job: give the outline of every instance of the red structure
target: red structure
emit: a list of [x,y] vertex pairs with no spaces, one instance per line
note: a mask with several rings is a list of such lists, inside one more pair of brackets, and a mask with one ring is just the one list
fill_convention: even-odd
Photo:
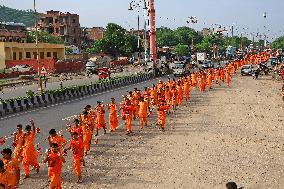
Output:
[[155,66],[157,62],[157,58],[156,41],[156,36],[155,19],[155,13],[154,0],[149,0],[149,13],[150,35],[150,59],[153,59]]

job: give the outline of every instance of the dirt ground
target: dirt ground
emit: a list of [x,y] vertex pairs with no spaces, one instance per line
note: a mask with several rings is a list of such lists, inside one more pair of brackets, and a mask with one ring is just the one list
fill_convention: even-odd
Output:
[[[270,80],[268,76],[255,81],[250,77],[235,76],[231,87],[219,86],[209,92],[200,93],[196,90],[193,91],[190,107],[181,106],[178,112],[167,117],[167,129],[164,133],[152,125],[141,132],[136,132],[130,137],[125,136],[122,130],[112,135],[108,134],[101,138],[98,145],[92,147],[90,155],[86,157],[87,164],[84,170],[84,183],[80,185],[75,184],[75,179],[70,168],[71,162],[65,162],[63,177],[63,188],[82,188],[149,189],[155,188],[216,189],[224,189],[225,182],[234,181],[241,187],[248,189],[284,189],[284,104],[281,100],[280,94],[281,84]],[[26,181],[22,188],[37,184],[34,188],[46,188],[48,179],[35,179],[31,181]],[[150,118],[152,124],[155,118]],[[137,128],[137,120],[134,127]]]

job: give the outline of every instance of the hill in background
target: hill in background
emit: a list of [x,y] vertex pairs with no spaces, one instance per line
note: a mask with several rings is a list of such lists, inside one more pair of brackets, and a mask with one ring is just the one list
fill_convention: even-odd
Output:
[[34,24],[34,14],[33,10],[19,10],[3,6],[4,5],[0,5],[0,22],[8,22],[23,23],[28,27],[33,26]]

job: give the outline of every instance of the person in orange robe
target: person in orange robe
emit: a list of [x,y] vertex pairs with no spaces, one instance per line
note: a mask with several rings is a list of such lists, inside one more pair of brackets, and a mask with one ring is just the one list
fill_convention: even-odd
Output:
[[171,91],[169,86],[167,85],[165,88],[165,98],[168,109],[167,110],[168,115],[170,112],[171,99],[172,97]]
[[96,111],[96,136],[98,136],[98,132],[102,127],[104,130],[105,135],[106,133],[106,131],[107,127],[106,129],[105,115],[105,111],[103,103],[101,101],[97,101],[97,105],[95,109]]
[[151,112],[152,112],[154,108],[157,104],[157,88],[153,83],[153,85],[150,91],[151,105],[152,107]]
[[14,139],[13,143],[14,151],[13,153],[15,158],[18,159],[20,159],[22,155],[22,152],[24,140],[24,133],[22,127],[22,125],[20,124],[18,125],[17,126],[17,130],[14,134]]
[[212,73],[209,71],[208,73],[207,82],[209,89],[212,89],[212,79],[213,81]]
[[82,125],[83,135],[83,140],[84,152],[86,156],[90,149],[90,147],[92,136],[92,127],[90,119],[89,121],[88,113],[89,112],[85,111],[83,113]]
[[126,99],[126,102],[124,107],[123,108],[125,119],[124,117],[126,128],[126,133],[129,134],[133,132],[132,129],[132,121],[133,111],[133,107],[130,100],[128,99]]
[[178,92],[175,86],[175,84],[172,88],[172,92],[171,90],[172,95],[172,99],[171,100],[174,113],[176,112],[178,103]]
[[91,124],[92,129],[92,133],[94,131],[95,127],[95,112],[96,111],[92,110],[91,105],[87,105],[84,109],[88,112],[88,119]]
[[83,143],[81,139],[79,139],[78,133],[74,132],[72,134],[72,139],[71,139],[69,148],[65,149],[64,152],[65,153],[67,153],[68,150],[72,149],[73,155],[73,168],[75,176],[78,178],[77,183],[82,183],[82,174],[81,167],[82,163],[85,164],[85,162],[83,158],[84,156],[84,150]]
[[148,115],[147,111],[148,107],[148,102],[146,99],[145,101],[143,97],[140,98],[139,107],[139,113],[140,125],[140,129],[143,129],[145,125],[146,127],[147,125],[147,119]]
[[220,68],[220,78],[223,83],[225,80],[225,75],[224,68]]
[[0,160],[0,184],[4,186],[5,189],[9,189],[11,187],[8,187],[9,174],[8,173],[5,169],[4,164],[2,160]]
[[25,129],[26,131],[24,135],[24,142],[22,156],[23,156],[22,163],[23,169],[25,176],[25,178],[29,178],[30,176],[30,165],[31,167],[32,165],[38,174],[39,170],[40,167],[38,163],[37,159],[39,155],[37,151],[35,149],[34,142],[36,130],[36,128],[33,120],[30,120],[31,126],[29,125],[27,125]]
[[164,131],[165,127],[166,118],[167,106],[165,101],[163,101],[158,105],[157,114],[157,125],[160,126],[163,131]]
[[118,125],[117,110],[117,106],[114,98],[111,98],[111,101],[109,105],[108,103],[109,117],[109,122],[110,128],[110,132],[114,132],[117,129]]
[[63,137],[63,136],[57,134],[56,130],[55,129],[51,129],[49,132],[49,134],[48,141],[50,146],[52,143],[56,143],[59,147],[61,153],[64,148],[67,142],[66,141]]
[[215,73],[215,78],[216,84],[219,84],[220,86],[220,69],[218,68],[216,68]]
[[48,163],[48,168],[49,184],[49,188],[52,189],[62,189],[61,183],[62,183],[61,177],[62,169],[62,165],[65,161],[65,159],[60,151],[61,150],[58,144],[56,143],[51,143],[50,148],[47,152],[46,155],[45,160],[44,158],[43,163]]
[[20,177],[20,160],[12,157],[12,150],[8,148],[4,148],[1,153],[3,157],[2,162],[3,160],[5,170],[7,171],[9,176],[8,185],[11,189],[15,189],[18,188]]
[[186,107],[190,98],[190,82],[189,84],[188,80],[186,80],[183,85],[184,97],[185,95],[186,101]]
[[230,86],[231,78],[230,72],[231,71],[227,70],[225,76],[226,76],[226,80],[227,86]]
[[194,71],[191,75],[192,85],[194,87],[196,87],[197,81],[197,75]]
[[177,84],[177,88],[178,98],[178,105],[182,105],[183,97],[183,87],[181,83],[181,82],[180,80]]

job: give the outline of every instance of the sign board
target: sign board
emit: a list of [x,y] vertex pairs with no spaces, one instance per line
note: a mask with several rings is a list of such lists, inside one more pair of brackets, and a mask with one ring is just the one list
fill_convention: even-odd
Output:
[[197,53],[197,61],[205,61],[206,59],[206,53]]
[[40,73],[42,75],[48,74],[47,73],[47,71],[45,67],[43,65]]

